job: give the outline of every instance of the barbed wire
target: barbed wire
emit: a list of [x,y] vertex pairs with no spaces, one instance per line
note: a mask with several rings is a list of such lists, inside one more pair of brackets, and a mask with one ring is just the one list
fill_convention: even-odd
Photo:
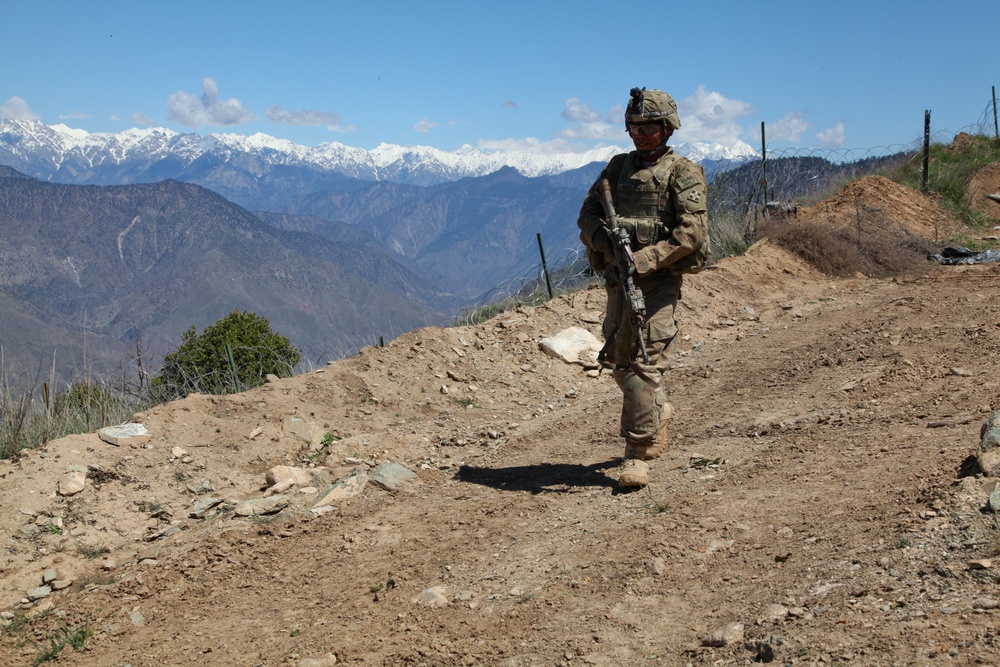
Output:
[[546,282],[545,268],[540,261],[528,269],[521,276],[508,279],[481,296],[475,305],[463,309],[455,319],[455,325],[475,324],[519,305],[537,305],[549,299],[548,285],[551,284],[553,296],[578,289],[594,282],[597,278],[591,270],[582,246],[576,249],[568,249],[565,254],[547,263],[549,276]]
[[[733,169],[719,173],[710,185],[709,220],[746,216],[764,203],[765,195],[768,201],[796,200],[807,193],[827,192],[836,186],[883,169],[894,168],[921,159],[922,137],[909,143],[861,148],[783,147],[766,149],[767,161],[759,157]],[[477,323],[520,304],[536,305],[549,299],[543,264],[537,263],[522,275],[505,281],[479,298],[476,305],[463,309],[454,321],[456,325]],[[600,279],[591,270],[582,248],[572,249],[548,265],[553,294],[567,292],[593,283]],[[994,103],[991,99],[976,122],[955,132],[940,131],[929,136],[931,143],[951,143],[959,132],[990,136],[995,134]]]

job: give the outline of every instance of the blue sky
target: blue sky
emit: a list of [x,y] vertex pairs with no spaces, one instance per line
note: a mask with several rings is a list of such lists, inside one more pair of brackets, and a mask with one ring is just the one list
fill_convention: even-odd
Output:
[[674,141],[759,144],[760,123],[765,121],[769,146],[868,148],[916,142],[921,136],[925,108],[931,110],[934,138],[945,141],[980,120],[1000,79],[997,51],[1000,3],[986,1],[849,0],[833,3],[758,1],[610,3],[606,0],[473,2],[370,0],[314,2],[237,2],[176,0],[168,3],[35,0],[5,3],[0,24],[0,117],[28,118],[102,133],[156,125],[183,132],[263,133],[309,146],[332,141],[370,150],[380,143],[432,146],[449,152],[467,144],[483,150],[525,149],[537,152],[579,151],[605,144],[627,145],[620,114],[632,86],[664,89],[678,99],[683,126]]

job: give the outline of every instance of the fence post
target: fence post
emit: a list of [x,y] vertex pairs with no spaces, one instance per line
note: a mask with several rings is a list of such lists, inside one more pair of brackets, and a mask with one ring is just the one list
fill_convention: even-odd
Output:
[[924,123],[924,138],[923,147],[922,170],[922,191],[925,195],[928,191],[929,148],[930,136],[930,120],[931,110],[925,110]]
[[763,120],[761,123],[761,148],[762,158],[763,180],[763,200],[762,204],[766,207],[768,200],[767,187],[766,152],[765,124]]
[[553,299],[553,293],[546,261],[541,235],[540,232],[536,234],[541,257],[541,260],[546,283],[549,299]]
[[995,85],[991,87],[992,92],[993,112],[994,118],[995,140],[1000,142],[1000,126],[998,126],[997,107],[996,94],[995,89]]

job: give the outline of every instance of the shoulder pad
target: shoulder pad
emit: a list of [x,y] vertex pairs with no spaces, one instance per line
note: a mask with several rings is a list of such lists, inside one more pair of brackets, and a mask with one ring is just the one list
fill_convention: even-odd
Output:
[[699,166],[685,159],[677,162],[674,174],[678,189],[682,191],[698,185],[705,187],[705,179],[703,169]]

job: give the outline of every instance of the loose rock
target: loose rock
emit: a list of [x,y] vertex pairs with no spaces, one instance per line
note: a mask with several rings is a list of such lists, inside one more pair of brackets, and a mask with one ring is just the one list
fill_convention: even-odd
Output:
[[702,640],[702,646],[719,647],[723,647],[743,640],[744,634],[744,625],[739,622],[733,622],[714,630]]

